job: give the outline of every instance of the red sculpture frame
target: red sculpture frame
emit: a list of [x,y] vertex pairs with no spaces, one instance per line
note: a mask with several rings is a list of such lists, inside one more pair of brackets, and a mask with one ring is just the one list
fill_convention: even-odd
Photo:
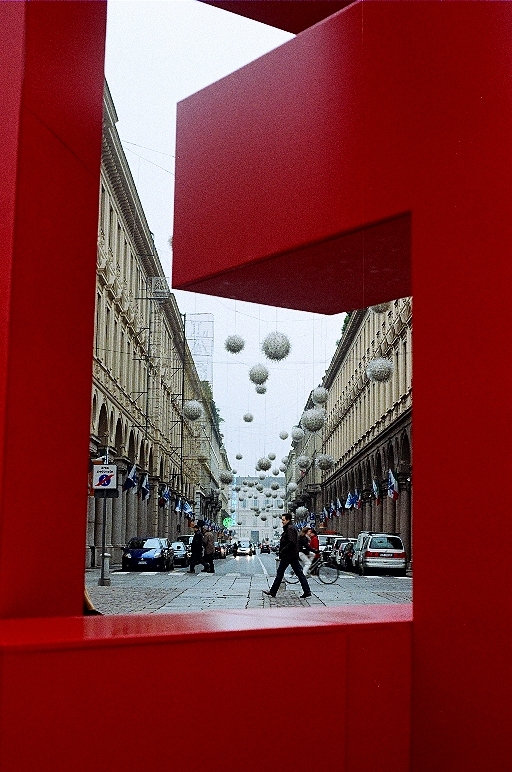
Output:
[[[499,507],[499,487],[508,483],[508,403],[502,396],[503,370],[510,338],[504,317],[510,276],[511,3],[362,0],[307,30],[281,48],[185,102],[180,108],[179,147],[200,149],[198,165],[184,153],[177,169],[175,256],[178,283],[225,295],[265,260],[273,270],[260,272],[261,295],[269,302],[270,278],[312,249],[318,265],[329,254],[329,270],[365,276],[360,264],[386,268],[382,281],[367,281],[357,297],[342,292],[335,310],[414,292],[414,427],[415,537],[414,622],[407,607],[385,605],[366,609],[249,611],[163,617],[81,619],[85,517],[83,509],[88,441],[106,3],[94,0],[22,0],[2,4],[2,180],[0,216],[1,293],[0,388],[2,443],[0,526],[0,738],[4,770],[84,770],[95,761],[106,769],[116,760],[129,770],[140,767],[133,737],[183,745],[174,763],[189,763],[191,746],[206,758],[215,740],[252,748],[244,767],[260,768],[263,737],[271,769],[305,770],[313,763],[299,742],[305,724],[332,741],[338,769],[426,770],[503,769],[508,758],[509,644],[507,614],[511,605],[502,566],[490,549],[491,535],[508,545],[511,526]],[[410,249],[398,248],[393,259],[374,242],[353,240],[335,267],[328,247],[383,224],[401,222],[406,214],[411,228]],[[304,717],[300,662],[312,663],[322,685],[330,682],[320,714]],[[132,672],[160,673],[161,689],[148,697],[148,710],[133,710]],[[314,100],[302,117],[313,135],[300,132],[301,119],[287,93],[299,81]],[[224,694],[220,711],[213,706],[214,676],[229,684],[246,677],[252,685],[249,696],[233,687]],[[291,159],[279,181],[252,163],[266,154]],[[187,668],[190,692],[178,703],[172,692],[176,669]],[[327,198],[324,156],[340,186],[340,201]],[[210,765],[230,770],[240,765],[236,754],[224,753]],[[296,150],[309,144],[311,153],[302,157],[309,177],[299,178]],[[45,544],[60,543],[58,562],[49,567]],[[284,120],[265,122],[268,95]],[[203,702],[206,674],[211,709],[199,715],[198,698]],[[21,568],[12,543],[27,545]],[[32,491],[43,484],[51,494],[34,499]],[[247,279],[239,292],[256,292]],[[203,197],[206,183],[214,206]],[[243,220],[252,209],[252,228]],[[290,291],[291,306],[301,298]]]

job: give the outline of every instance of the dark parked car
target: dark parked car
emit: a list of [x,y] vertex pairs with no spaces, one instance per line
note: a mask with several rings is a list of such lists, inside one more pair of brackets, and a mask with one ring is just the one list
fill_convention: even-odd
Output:
[[214,549],[214,559],[222,558],[226,558],[227,550],[226,552],[226,547],[223,543],[215,542]]
[[262,543],[261,546],[260,550],[260,554],[267,553],[271,554],[270,553],[270,545],[267,543]]
[[341,569],[349,571],[355,571],[355,565],[353,561],[354,555],[354,548],[355,540],[351,540],[344,544],[341,549],[340,553],[339,564]]
[[185,566],[183,567],[188,567],[189,563],[189,555],[187,547],[182,541],[177,541],[172,543],[172,547],[174,551],[174,559],[176,563]]
[[154,537],[133,537],[124,549],[122,559],[122,566],[123,570],[142,570],[147,569],[165,571],[174,569],[174,553],[167,540]]

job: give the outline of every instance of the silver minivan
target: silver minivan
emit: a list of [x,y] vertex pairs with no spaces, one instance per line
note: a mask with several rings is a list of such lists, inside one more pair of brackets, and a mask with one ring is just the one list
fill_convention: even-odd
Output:
[[401,537],[395,534],[366,532],[359,535],[361,537],[356,544],[357,552],[354,557],[356,572],[363,576],[373,572],[380,573],[391,573],[401,576],[406,576],[407,558]]

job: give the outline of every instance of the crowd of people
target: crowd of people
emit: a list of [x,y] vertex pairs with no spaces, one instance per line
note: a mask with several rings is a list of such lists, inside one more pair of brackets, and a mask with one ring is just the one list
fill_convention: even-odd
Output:
[[215,541],[213,532],[202,520],[198,520],[193,526],[194,534],[191,543],[191,557],[188,572],[194,574],[196,566],[202,564],[204,572],[211,573],[215,573],[214,562]]

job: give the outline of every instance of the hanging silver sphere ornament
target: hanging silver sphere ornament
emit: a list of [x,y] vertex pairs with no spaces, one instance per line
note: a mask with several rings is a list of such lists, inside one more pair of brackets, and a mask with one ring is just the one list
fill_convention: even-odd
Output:
[[309,513],[307,508],[303,506],[299,506],[296,510],[295,514],[300,518],[302,518],[308,515]]
[[242,525],[242,521],[238,520],[237,523],[238,526],[241,526]]
[[385,382],[390,379],[394,371],[394,365],[391,360],[383,358],[378,358],[371,361],[367,366],[366,373],[370,381]]
[[271,496],[272,490],[270,488],[266,488],[264,491],[264,493],[265,497],[269,498]]
[[280,486],[278,485],[280,484],[274,481],[270,485],[271,490],[278,490]]
[[263,490],[263,485],[260,483],[256,485],[256,490],[258,490],[260,492],[264,491]]
[[309,469],[309,468],[311,464],[311,458],[306,455],[302,455],[297,458],[297,465],[300,469],[305,470]]
[[286,456],[281,459],[282,464],[286,465],[288,462],[289,461],[288,456]]
[[246,422],[252,422],[253,420],[253,415],[250,413],[246,413],[245,415],[244,413],[243,420]]
[[233,480],[233,476],[232,472],[226,470],[221,472],[219,476],[220,480],[223,484],[231,484]]
[[269,376],[269,372],[266,366],[262,364],[257,364],[250,368],[249,373],[249,377],[252,382],[256,384],[260,385],[265,383]]
[[275,460],[276,456],[274,453],[268,453],[266,457],[272,461]]
[[236,508],[232,507],[230,510],[231,514],[234,514],[236,512]]
[[292,347],[287,336],[282,333],[276,331],[268,334],[261,345],[261,349],[267,358],[273,361],[279,361],[287,357]]
[[183,412],[186,418],[193,421],[198,419],[202,417],[203,413],[203,408],[200,402],[196,400],[190,400],[185,402],[183,408]]
[[280,473],[280,472],[279,468],[275,467],[274,469],[273,467],[272,473],[274,476],[278,476]]
[[238,492],[242,489],[241,488],[239,485],[235,485],[234,488],[235,491]]
[[[282,501],[278,501],[280,502],[277,502],[277,507],[280,509],[284,508],[282,507],[284,506]],[[278,516],[273,516],[276,517]]]
[[377,314],[383,313],[387,311],[391,308],[391,302],[387,302],[379,304],[372,306],[370,306],[370,309],[375,313],[379,313]]
[[231,471],[234,476],[238,475],[237,474],[237,470],[233,468],[232,467]]
[[237,455],[236,453],[236,458],[237,460],[241,460],[243,458],[242,454],[238,453]]
[[327,401],[328,397],[328,391],[323,387],[319,386],[313,390],[312,395],[312,400],[314,404],[323,404]]
[[245,340],[240,336],[235,334],[227,337],[225,343],[225,347],[228,352],[233,353],[239,353],[243,349],[245,345]]
[[323,426],[325,422],[325,417],[323,411],[318,408],[311,408],[304,412],[301,418],[301,426],[305,429],[311,432],[319,431]]
[[290,492],[292,492],[296,491],[298,487],[297,483],[293,482],[289,482],[287,486],[287,490]]
[[305,434],[304,430],[299,427],[294,427],[291,432],[291,434],[292,440],[297,442],[303,439],[305,435]]
[[267,390],[266,386],[262,385],[258,385],[255,387],[255,391],[259,394],[265,394]]
[[267,516],[263,514],[259,516],[262,521],[266,521],[267,520]]
[[258,476],[260,480],[264,480],[266,478],[266,474],[264,472],[260,472],[260,474]]
[[271,497],[275,499],[276,498],[278,497],[278,493],[276,492],[272,492]]
[[279,467],[279,469],[281,472],[285,472],[287,467],[286,466],[285,464],[281,464]]
[[289,437],[288,432],[287,432],[283,430],[279,434],[280,439],[285,440]]
[[264,470],[268,470],[271,466],[271,462],[267,457],[263,457],[258,460],[258,465],[259,469]]
[[255,484],[254,481],[249,480],[250,481],[247,481],[248,488],[249,487],[254,487]]
[[319,454],[316,458],[316,464],[320,469],[324,471],[329,470],[333,467],[335,462],[333,457],[327,454]]

